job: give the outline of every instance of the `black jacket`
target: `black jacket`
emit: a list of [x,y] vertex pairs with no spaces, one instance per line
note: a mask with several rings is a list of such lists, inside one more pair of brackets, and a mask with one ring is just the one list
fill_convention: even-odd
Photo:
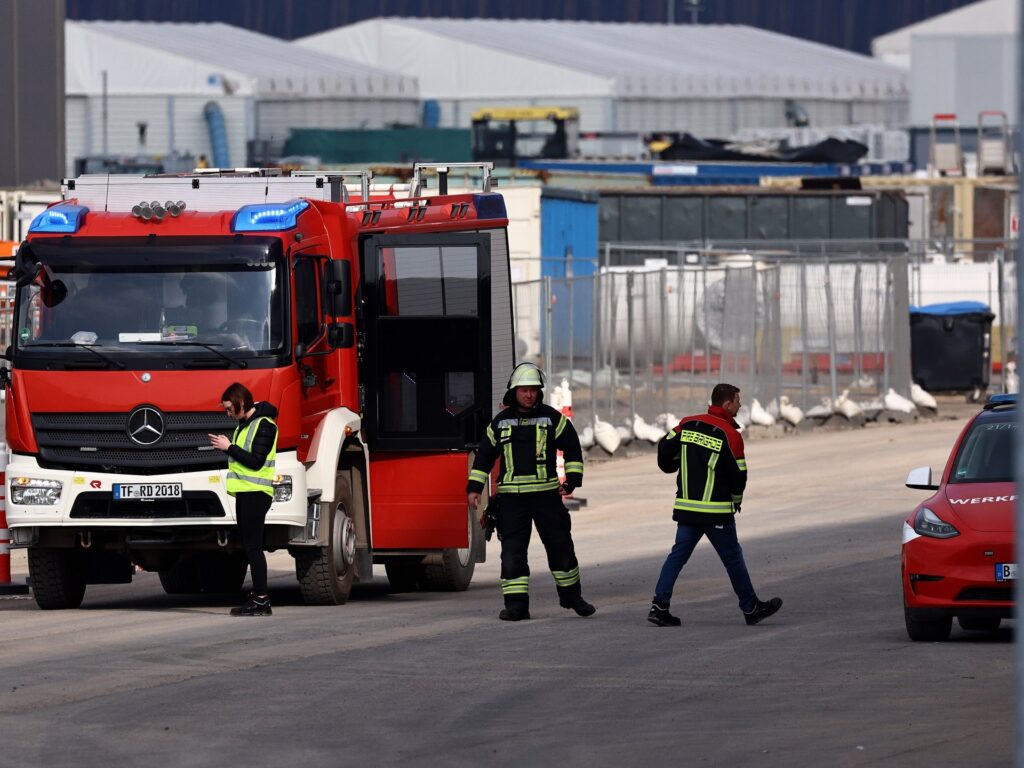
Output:
[[257,428],[252,444],[252,451],[247,451],[237,445],[232,444],[227,451],[228,456],[249,469],[258,470],[263,466],[274,444],[278,432],[276,424],[273,420],[278,416],[278,410],[272,405],[265,402],[256,403],[253,415],[249,418],[239,423],[238,429],[244,428],[257,419],[265,417],[271,420],[261,422]]
[[570,421],[558,411],[542,402],[529,411],[523,412],[514,406],[502,410],[487,427],[480,443],[467,485],[467,492],[481,493],[496,459],[501,459],[498,493],[527,493],[557,490],[560,486],[556,466],[557,451],[562,450],[564,457],[566,482],[574,488],[582,485],[583,477],[582,452],[577,434]]

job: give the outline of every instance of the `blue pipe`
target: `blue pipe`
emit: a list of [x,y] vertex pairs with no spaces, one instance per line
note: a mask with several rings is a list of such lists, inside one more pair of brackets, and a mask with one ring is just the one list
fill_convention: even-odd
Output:
[[213,157],[213,166],[220,168],[230,168],[231,164],[224,115],[218,103],[209,100],[204,107],[204,116],[208,125]]

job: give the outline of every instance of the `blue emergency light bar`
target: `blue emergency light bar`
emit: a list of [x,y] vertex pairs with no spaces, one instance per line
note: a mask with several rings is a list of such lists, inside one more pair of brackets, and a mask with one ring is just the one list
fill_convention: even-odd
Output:
[[473,194],[473,200],[477,219],[503,219],[507,218],[507,213],[504,199],[502,195],[497,193],[492,193],[488,194]]
[[297,216],[310,206],[307,200],[293,200],[285,203],[257,204],[244,206],[238,209],[232,220],[231,228],[232,232],[254,232],[281,231],[291,229],[297,225]]
[[986,409],[1009,405],[1016,405],[1018,401],[1018,394],[995,394],[990,396],[984,407]]
[[77,232],[80,227],[85,215],[90,210],[86,207],[69,203],[59,203],[42,212],[34,218],[29,228],[29,232],[40,233],[55,233],[68,234]]

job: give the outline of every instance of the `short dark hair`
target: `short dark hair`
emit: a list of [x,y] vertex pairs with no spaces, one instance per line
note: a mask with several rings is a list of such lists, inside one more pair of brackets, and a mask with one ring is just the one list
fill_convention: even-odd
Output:
[[236,413],[244,413],[253,407],[254,403],[253,397],[250,391],[241,383],[235,382],[228,387],[222,395],[221,402],[231,402],[234,408]]
[[731,402],[740,391],[739,387],[725,383],[719,383],[714,388],[711,394],[711,405],[720,406],[727,402]]

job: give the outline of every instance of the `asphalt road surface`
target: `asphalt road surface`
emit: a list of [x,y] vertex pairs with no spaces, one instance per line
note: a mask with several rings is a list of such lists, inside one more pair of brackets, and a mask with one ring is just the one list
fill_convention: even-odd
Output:
[[[921,465],[941,466],[962,421],[937,421],[749,442],[750,485],[738,524],[751,574],[762,599],[779,594],[786,602],[780,614],[752,628],[742,620],[724,570],[704,541],[678,581],[672,609],[684,619],[682,628],[656,628],[645,621],[653,586],[672,537],[673,478],[657,471],[652,455],[589,466],[583,493],[590,505],[573,516],[585,594],[599,609],[587,620],[560,609],[538,540],[530,547],[534,569],[531,622],[500,623],[497,542],[466,593],[389,595],[382,569],[341,608],[301,606],[287,555],[271,556],[273,617],[231,619],[228,602],[165,596],[154,574],[141,574],[132,585],[89,587],[82,610],[43,613],[29,599],[0,599],[0,766],[185,766],[514,765],[1001,766],[1011,764],[1014,720],[1012,622],[995,633],[965,633],[956,626],[946,644],[910,643],[904,631],[899,582],[900,521],[921,495],[902,487],[908,469]],[[24,553],[15,558],[15,571],[24,576]]]

